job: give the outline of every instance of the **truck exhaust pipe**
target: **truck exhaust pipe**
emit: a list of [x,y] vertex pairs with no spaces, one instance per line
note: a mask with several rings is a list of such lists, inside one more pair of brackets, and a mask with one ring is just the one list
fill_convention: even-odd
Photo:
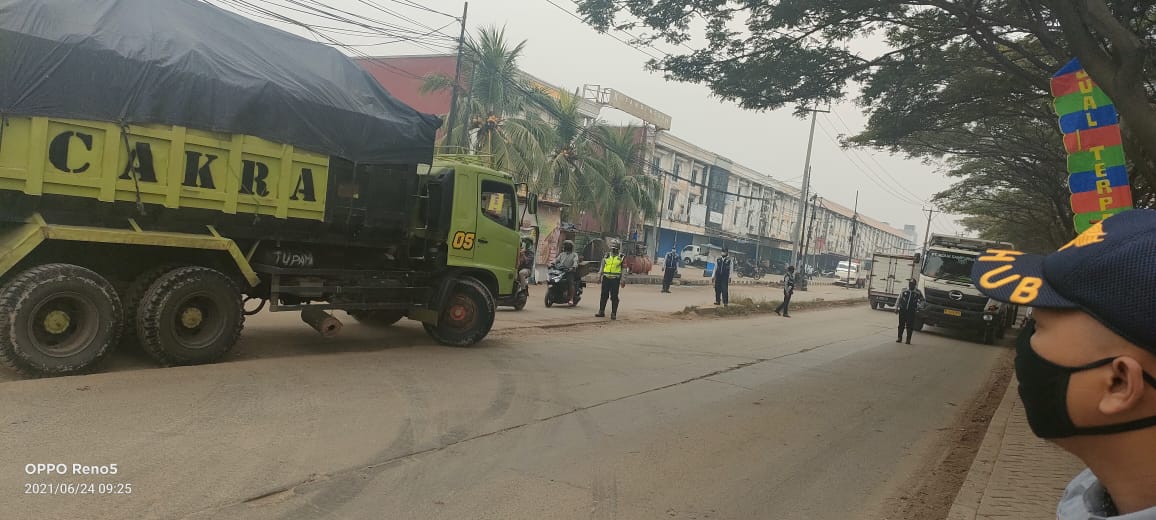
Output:
[[311,326],[324,337],[334,337],[339,333],[343,326],[342,322],[331,314],[322,310],[314,308],[307,308],[301,311],[301,317],[302,321]]

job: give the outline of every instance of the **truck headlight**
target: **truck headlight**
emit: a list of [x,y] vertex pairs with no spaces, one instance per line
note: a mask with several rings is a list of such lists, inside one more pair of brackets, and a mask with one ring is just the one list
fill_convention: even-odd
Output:
[[984,320],[989,322],[993,320],[994,318],[995,317],[989,314],[985,314],[983,317]]

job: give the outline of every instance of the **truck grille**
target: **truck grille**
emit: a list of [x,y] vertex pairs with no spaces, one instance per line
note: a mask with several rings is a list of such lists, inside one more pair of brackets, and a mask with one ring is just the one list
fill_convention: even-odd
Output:
[[984,311],[988,301],[987,297],[963,294],[962,300],[956,300],[950,297],[950,291],[939,290],[928,288],[925,297],[928,303],[945,307],[980,312]]

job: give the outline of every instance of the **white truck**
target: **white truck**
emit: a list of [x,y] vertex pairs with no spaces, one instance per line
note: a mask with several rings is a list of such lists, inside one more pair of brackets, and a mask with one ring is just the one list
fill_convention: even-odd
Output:
[[928,249],[921,262],[920,274],[917,287],[926,299],[917,312],[915,329],[920,330],[925,324],[974,332],[986,344],[991,344],[998,338],[1002,338],[1007,329],[1014,325],[1019,307],[993,300],[984,295],[971,283],[971,272],[977,258],[988,249],[1014,249],[1013,245],[1009,243],[970,238],[941,235],[932,235],[928,243]]
[[902,292],[907,288],[909,280],[918,280],[917,267],[921,258],[919,254],[909,255],[875,253],[872,260],[872,264],[868,278],[868,295],[872,309],[881,309],[887,306],[894,306]]
[[704,266],[711,262],[715,262],[721,255],[722,247],[706,244],[701,244],[699,245],[691,245],[685,246],[681,252],[680,256],[684,266]]
[[866,270],[862,268],[861,263],[857,260],[853,261],[840,261],[835,269],[833,285],[839,285],[859,288],[863,288],[866,284]]

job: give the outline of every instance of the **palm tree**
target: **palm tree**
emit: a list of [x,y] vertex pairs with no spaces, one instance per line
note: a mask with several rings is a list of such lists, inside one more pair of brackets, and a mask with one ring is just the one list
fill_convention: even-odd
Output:
[[593,162],[593,172],[597,174],[591,176],[593,190],[595,214],[605,230],[618,234],[618,218],[620,214],[639,215],[648,219],[656,216],[658,211],[658,198],[661,184],[658,178],[647,174],[644,169],[645,148],[639,136],[638,128],[632,125],[624,127],[599,127],[596,131],[600,150]]
[[571,203],[575,210],[586,210],[593,199],[589,196],[592,161],[595,157],[597,149],[596,139],[602,125],[599,121],[588,122],[580,110],[580,97],[561,91],[556,98],[543,94],[535,96],[536,105],[540,109],[529,111],[525,118],[526,124],[535,134],[545,154],[543,166],[531,185],[536,192],[554,194],[560,199]]
[[[490,166],[514,174],[521,181],[528,181],[545,161],[536,136],[542,130],[534,128],[525,121],[512,117],[524,112],[528,101],[526,94],[531,89],[519,75],[517,63],[525,48],[526,40],[512,45],[506,38],[505,28],[491,26],[479,28],[478,37],[467,42],[462,55],[466,94],[459,95],[453,132],[456,142],[442,145],[468,148],[474,153],[488,157]],[[426,77],[420,91],[427,93],[453,89],[453,78],[440,74],[434,74]]]

